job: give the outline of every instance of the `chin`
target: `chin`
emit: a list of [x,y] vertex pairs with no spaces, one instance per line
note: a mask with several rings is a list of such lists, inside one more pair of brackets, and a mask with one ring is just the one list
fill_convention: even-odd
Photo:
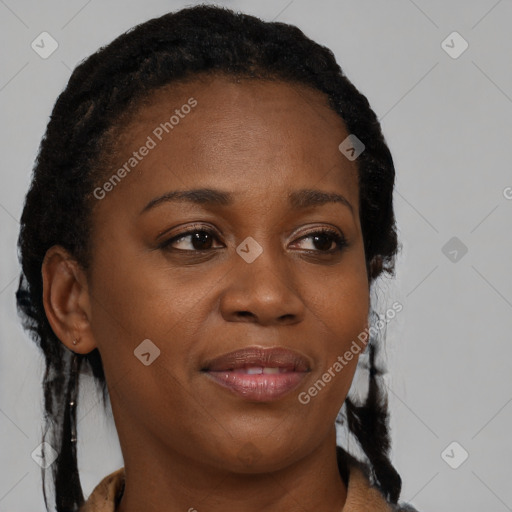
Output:
[[237,443],[231,443],[221,454],[217,454],[218,460],[217,465],[227,470],[237,473],[241,473],[252,474],[274,472],[282,469],[293,463],[297,456],[297,446],[295,441],[288,440],[283,443],[277,436],[272,439],[268,437],[264,440],[259,441],[254,439],[241,440]]

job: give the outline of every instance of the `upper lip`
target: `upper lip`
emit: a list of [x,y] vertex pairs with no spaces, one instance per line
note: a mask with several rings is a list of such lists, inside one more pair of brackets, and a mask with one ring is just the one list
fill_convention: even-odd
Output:
[[220,356],[207,362],[202,369],[204,371],[223,371],[251,367],[271,367],[284,368],[291,371],[304,372],[311,370],[308,360],[300,354],[294,351],[280,347],[274,348],[248,347],[243,349],[237,350]]

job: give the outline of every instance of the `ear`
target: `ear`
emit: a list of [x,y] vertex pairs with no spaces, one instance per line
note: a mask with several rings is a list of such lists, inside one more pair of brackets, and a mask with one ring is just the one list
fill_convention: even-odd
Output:
[[90,323],[91,317],[90,299],[85,272],[75,259],[71,256],[67,250],[60,246],[53,246],[47,251],[42,264],[43,296],[43,303],[48,320],[55,334],[67,348],[77,353],[84,354],[91,352],[97,346],[93,336]]

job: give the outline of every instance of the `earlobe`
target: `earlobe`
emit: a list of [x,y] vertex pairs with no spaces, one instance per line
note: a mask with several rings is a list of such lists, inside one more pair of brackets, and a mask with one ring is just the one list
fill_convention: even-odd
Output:
[[83,354],[90,352],[96,347],[90,324],[90,302],[86,276],[82,268],[66,249],[60,246],[53,246],[46,253],[42,266],[43,294],[43,303],[48,320],[55,334],[68,349]]

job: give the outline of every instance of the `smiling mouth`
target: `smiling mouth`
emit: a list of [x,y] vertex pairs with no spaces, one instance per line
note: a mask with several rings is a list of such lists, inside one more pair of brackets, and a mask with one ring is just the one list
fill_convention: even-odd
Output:
[[311,370],[308,360],[298,353],[282,348],[265,349],[260,347],[249,347],[219,357],[209,362],[201,370],[214,382],[229,390],[238,396],[246,400],[261,402],[275,401],[283,397],[299,386],[302,381]]

